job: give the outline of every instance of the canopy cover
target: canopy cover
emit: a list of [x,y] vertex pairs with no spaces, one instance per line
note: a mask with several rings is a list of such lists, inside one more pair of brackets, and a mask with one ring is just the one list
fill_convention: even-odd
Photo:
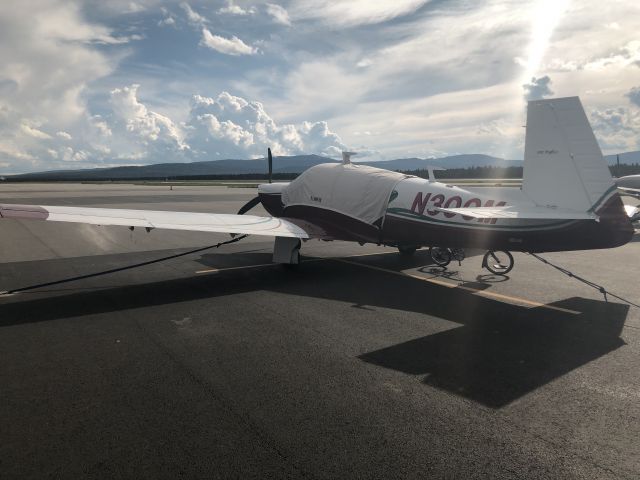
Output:
[[398,182],[409,176],[399,173],[364,165],[346,164],[333,164],[329,163],[311,167],[290,183],[283,191],[282,198],[285,208],[294,205],[303,205],[327,209],[356,218],[367,223],[372,224],[384,215],[391,193]]

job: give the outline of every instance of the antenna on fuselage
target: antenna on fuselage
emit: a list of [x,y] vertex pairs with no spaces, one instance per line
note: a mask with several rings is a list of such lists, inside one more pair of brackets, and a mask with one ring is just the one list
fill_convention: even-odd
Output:
[[445,168],[437,166],[433,166],[429,165],[430,166],[427,166],[428,175],[428,179],[429,183],[432,183],[436,181],[434,171],[438,170],[439,171],[447,170]]
[[346,165],[351,164],[351,159],[350,161],[351,156],[356,155],[357,155],[357,152],[343,151],[342,152],[342,156],[343,162],[342,160],[343,165]]

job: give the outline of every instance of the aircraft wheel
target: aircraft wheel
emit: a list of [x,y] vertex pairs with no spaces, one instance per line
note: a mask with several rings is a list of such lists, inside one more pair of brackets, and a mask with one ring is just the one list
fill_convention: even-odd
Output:
[[401,245],[397,247],[401,255],[407,256],[411,256],[416,252],[417,248],[418,247],[414,246]]
[[514,260],[512,254],[507,251],[488,251],[483,258],[483,266],[492,273],[498,275],[505,275],[511,271],[514,265]]
[[442,267],[446,267],[450,262],[452,257],[450,252],[448,248],[440,247],[430,247],[429,252],[431,258],[435,264]]

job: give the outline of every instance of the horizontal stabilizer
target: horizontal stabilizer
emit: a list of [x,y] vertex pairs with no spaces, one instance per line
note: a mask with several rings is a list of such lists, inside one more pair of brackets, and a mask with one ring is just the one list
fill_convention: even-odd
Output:
[[7,219],[23,219],[79,223],[99,225],[118,225],[132,227],[142,227],[150,229],[163,229],[274,236],[306,239],[315,236],[291,221],[279,218],[248,215],[218,214],[188,212],[156,211],[78,207],[0,204],[0,218]]
[[624,194],[631,196],[640,198],[640,189],[631,188],[618,186],[618,190]]
[[499,207],[477,207],[455,208],[441,208],[436,207],[435,209],[446,213],[452,213],[480,219],[538,219],[542,220],[546,219],[551,220],[598,220],[598,216],[589,212],[579,212],[570,210],[545,207],[531,206],[503,206]]

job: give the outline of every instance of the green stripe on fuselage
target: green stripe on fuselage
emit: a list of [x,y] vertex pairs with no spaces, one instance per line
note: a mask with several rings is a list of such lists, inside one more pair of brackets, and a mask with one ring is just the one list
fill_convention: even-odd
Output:
[[486,223],[471,223],[472,221],[465,223],[454,221],[447,221],[421,215],[403,208],[388,208],[386,212],[389,214],[396,215],[423,223],[433,223],[441,225],[456,226],[461,226],[473,228],[483,228],[493,230],[523,230],[546,229],[568,225],[580,220],[561,220],[555,222],[528,226],[526,225],[513,226],[499,225],[494,225]]

